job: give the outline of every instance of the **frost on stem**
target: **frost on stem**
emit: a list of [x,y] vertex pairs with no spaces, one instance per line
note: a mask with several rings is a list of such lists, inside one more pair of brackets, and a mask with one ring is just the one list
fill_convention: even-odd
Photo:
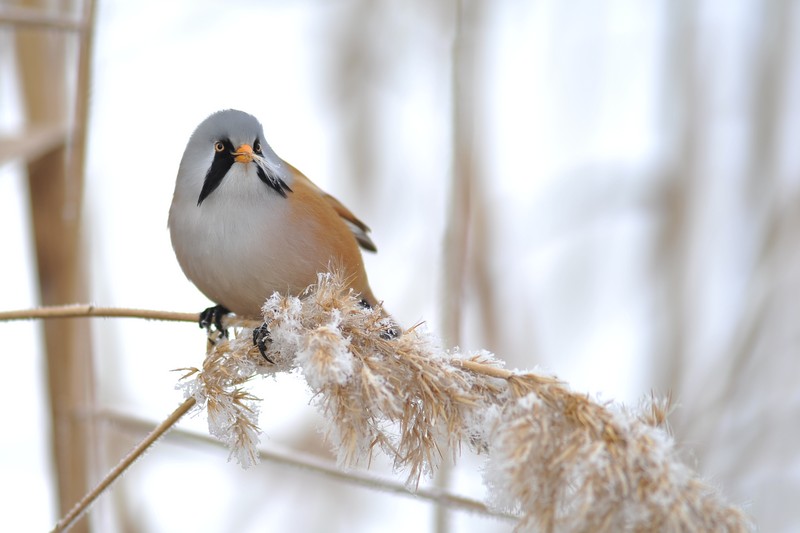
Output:
[[570,389],[552,376],[504,371],[501,362],[486,351],[468,354],[443,350],[435,338],[417,326],[394,338],[386,338],[385,331],[394,325],[380,308],[365,309],[336,274],[324,274],[301,298],[272,295],[262,308],[273,339],[268,352],[277,365],[268,365],[253,346],[249,329],[230,342],[220,338],[211,348],[201,370],[191,369],[182,387],[208,409],[210,432],[225,442],[243,467],[257,462],[257,401],[242,388],[256,374],[300,368],[327,425],[325,431],[343,467],[368,462],[376,447],[393,459],[395,468],[406,473],[408,485],[417,486],[421,475],[433,473],[447,449],[456,455],[462,443],[490,456],[484,476],[495,504],[520,514],[519,531],[747,531],[753,528],[741,510],[730,505],[679,461],[672,439],[663,428],[667,409],[655,401],[635,411],[597,402]]
[[679,460],[671,438],[663,429],[649,424],[650,414],[643,416],[628,410],[601,405],[584,396],[572,393],[561,384],[554,382],[507,404],[500,415],[490,447],[489,460],[485,477],[493,498],[500,508],[514,510],[522,515],[518,530],[595,532],[602,531],[691,531],[738,532],[752,529],[742,511],[725,503],[722,498]]
[[179,384],[186,397],[194,397],[199,408],[206,407],[209,433],[227,445],[230,450],[230,458],[234,457],[244,469],[258,462],[258,455],[259,430],[257,425],[258,417],[258,399],[244,389],[245,383],[260,371],[260,361],[250,354],[249,346],[243,341],[243,336],[232,340],[217,338],[215,343],[209,351],[203,363],[202,369],[189,368]]
[[313,289],[302,299],[273,296],[264,307],[265,317],[274,338],[269,353],[279,361],[292,360],[303,372],[327,424],[326,433],[336,448],[340,464],[347,466],[369,461],[372,452],[377,446],[394,459],[395,467],[408,472],[408,482],[416,486],[421,475],[432,471],[441,459],[443,449],[456,450],[469,429],[463,418],[479,405],[489,405],[492,397],[505,393],[501,382],[481,383],[471,373],[452,365],[454,356],[444,353],[432,337],[416,330],[408,331],[396,338],[386,339],[385,331],[394,325],[379,308],[365,309],[354,296],[348,293],[336,275],[322,275]]

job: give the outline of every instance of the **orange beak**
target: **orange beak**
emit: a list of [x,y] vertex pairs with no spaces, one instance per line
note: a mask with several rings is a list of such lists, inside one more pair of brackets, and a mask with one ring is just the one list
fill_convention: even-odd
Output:
[[233,154],[235,157],[235,161],[239,163],[248,163],[253,161],[253,151],[251,146],[247,144],[242,144],[244,145],[239,146]]

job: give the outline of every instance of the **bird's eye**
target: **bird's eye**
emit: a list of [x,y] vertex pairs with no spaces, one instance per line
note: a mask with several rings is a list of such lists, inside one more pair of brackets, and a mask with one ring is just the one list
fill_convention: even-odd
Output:
[[254,152],[258,154],[261,154],[262,150],[260,142],[257,139],[254,143],[253,148]]
[[225,147],[223,143],[219,141],[217,141],[216,143],[215,141],[214,148],[215,152],[223,152],[225,149]]

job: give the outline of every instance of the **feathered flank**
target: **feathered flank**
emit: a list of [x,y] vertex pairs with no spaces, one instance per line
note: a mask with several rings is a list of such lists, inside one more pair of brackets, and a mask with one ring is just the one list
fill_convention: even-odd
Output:
[[209,431],[226,442],[243,467],[255,462],[257,439],[255,399],[242,389],[248,379],[256,374],[301,369],[327,425],[325,431],[343,467],[368,463],[376,448],[393,458],[395,468],[407,474],[407,485],[416,486],[422,475],[431,475],[448,450],[456,457],[462,443],[489,455],[484,477],[494,503],[519,515],[518,531],[638,532],[643,531],[753,531],[753,526],[741,510],[731,505],[679,460],[673,440],[664,428],[669,405],[652,397],[637,409],[628,409],[574,392],[556,378],[533,372],[511,372],[489,352],[464,353],[444,350],[420,325],[392,338],[384,333],[391,324],[378,307],[366,308],[338,274],[322,274],[302,298],[272,295],[262,309],[273,340],[267,353],[277,364],[269,366],[249,341],[252,333],[244,328],[235,340],[216,339],[202,368],[185,377],[183,389],[209,409]]

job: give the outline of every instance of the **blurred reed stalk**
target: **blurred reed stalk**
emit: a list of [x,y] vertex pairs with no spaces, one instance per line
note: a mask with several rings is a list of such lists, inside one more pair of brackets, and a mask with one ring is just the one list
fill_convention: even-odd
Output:
[[[43,149],[22,151],[26,160],[41,303],[47,305],[86,301],[88,294],[85,258],[81,231],[83,186],[94,7],[94,1],[62,2],[54,12],[50,1],[27,0],[12,10],[7,22],[15,29],[15,48],[25,105],[26,131],[49,140]],[[86,415],[94,409],[94,381],[90,330],[87,321],[60,321],[44,323],[53,453],[59,507],[63,514],[88,490],[94,466],[95,435],[92,418]],[[88,523],[84,521],[76,526],[76,531],[88,531]]]

